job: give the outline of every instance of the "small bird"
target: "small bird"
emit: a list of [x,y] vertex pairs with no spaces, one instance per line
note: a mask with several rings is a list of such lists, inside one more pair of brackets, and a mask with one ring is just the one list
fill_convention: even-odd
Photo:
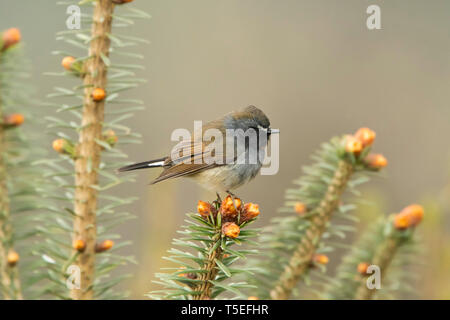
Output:
[[[202,135],[195,135],[189,140],[180,143],[169,156],[153,160],[137,163],[122,167],[117,171],[122,172],[148,168],[163,167],[163,171],[151,184],[157,183],[171,178],[182,177],[194,178],[199,184],[213,191],[224,191],[233,196],[231,191],[247,183],[257,175],[262,166],[263,156],[271,134],[280,132],[279,130],[270,128],[270,122],[266,115],[261,110],[254,106],[249,106],[241,110],[229,113],[221,118],[207,123],[202,126],[202,133],[210,131],[219,133],[226,138],[221,141],[217,140],[220,146],[211,152],[211,144],[215,141],[206,141]],[[227,146],[234,151],[231,161],[226,156],[228,151]],[[253,132],[257,142],[245,136],[246,132]],[[227,136],[227,132],[237,132],[231,141]],[[254,155],[259,155],[257,161],[249,161]],[[209,161],[212,157],[223,161]],[[244,141],[244,146],[239,146],[239,141]],[[183,154],[179,157],[181,150]]]

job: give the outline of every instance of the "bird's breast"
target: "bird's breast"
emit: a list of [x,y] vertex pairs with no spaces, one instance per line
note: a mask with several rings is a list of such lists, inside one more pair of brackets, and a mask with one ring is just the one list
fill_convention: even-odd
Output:
[[193,178],[204,187],[210,189],[210,190],[221,191],[233,190],[248,182],[256,176],[261,168],[261,164],[240,164],[236,163],[234,164],[228,164],[205,170],[190,176]]

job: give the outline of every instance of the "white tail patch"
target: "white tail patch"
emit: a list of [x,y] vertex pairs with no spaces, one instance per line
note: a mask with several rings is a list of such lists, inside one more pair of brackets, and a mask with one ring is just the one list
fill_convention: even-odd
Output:
[[147,166],[150,167],[158,167],[163,166],[164,162],[164,160],[161,161],[155,162],[153,162],[148,164]]

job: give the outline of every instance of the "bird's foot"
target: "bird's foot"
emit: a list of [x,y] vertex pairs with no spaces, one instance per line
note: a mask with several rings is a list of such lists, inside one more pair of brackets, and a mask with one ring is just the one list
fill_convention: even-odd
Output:
[[227,191],[225,192],[233,198],[236,198],[236,195],[230,191],[229,190],[225,190]]
[[213,200],[214,205],[215,203],[216,209],[220,208],[222,201],[222,200],[219,193],[217,192],[216,191],[217,198],[214,202]]

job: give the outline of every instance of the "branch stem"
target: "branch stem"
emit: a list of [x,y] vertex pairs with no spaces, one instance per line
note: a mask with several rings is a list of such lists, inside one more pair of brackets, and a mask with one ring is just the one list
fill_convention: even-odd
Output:
[[[4,158],[7,149],[5,133],[4,127],[0,123],[0,289],[3,295],[3,298],[8,300],[13,299],[23,299],[20,285],[19,272],[17,266],[9,266],[7,259],[9,251],[12,250],[12,230],[10,212],[10,202],[7,181],[7,170]],[[3,121],[3,115],[1,93],[0,91],[0,122]],[[1,65],[2,54],[0,51],[0,67]]]
[[80,289],[71,289],[71,298],[78,300],[93,299],[93,292],[95,261],[95,247],[97,235],[96,218],[98,195],[97,190],[91,187],[98,185],[98,173],[101,157],[101,147],[95,140],[101,140],[102,126],[104,118],[104,101],[94,101],[91,96],[93,88],[100,88],[105,89],[107,82],[107,67],[101,56],[109,57],[110,41],[109,36],[112,26],[112,16],[115,4],[110,0],[97,0],[95,6],[93,16],[93,21],[89,54],[90,58],[84,64],[85,71],[84,84],[84,99],[82,119],[82,129],[79,135],[79,142],[77,148],[77,156],[75,162],[75,185],[76,183],[74,210],[76,214],[74,221],[74,229],[73,238],[85,241],[87,247],[77,258],[75,263],[80,267],[81,275]]
[[[383,283],[383,279],[385,274],[395,255],[399,246],[399,239],[389,238],[383,242],[377,250],[373,259],[372,264],[378,266],[380,269],[381,283]],[[377,290],[374,288],[370,289],[367,284],[367,277],[361,276],[361,282],[356,292],[355,299],[360,300],[368,300],[372,299]]]
[[[194,291],[201,293],[192,298],[195,300],[209,300],[211,297],[211,290],[213,285],[209,280],[215,280],[218,273],[218,269],[216,263],[216,259],[220,259],[222,256],[222,251],[219,245],[218,247],[209,254],[207,262],[202,269],[208,271],[204,273],[200,273],[200,280],[203,280],[199,285],[194,288]],[[214,241],[211,245],[211,248],[214,247],[215,243]],[[216,241],[221,241],[220,234],[219,230],[219,239]]]
[[343,193],[348,182],[353,172],[353,166],[347,161],[341,160],[330,184],[323,198],[317,207],[313,210],[312,214],[311,223],[297,248],[294,252],[288,264],[270,294],[272,299],[277,300],[284,300],[289,299],[293,289],[295,288],[302,275],[307,271],[309,267],[316,249],[332,215],[339,205],[340,198]]

